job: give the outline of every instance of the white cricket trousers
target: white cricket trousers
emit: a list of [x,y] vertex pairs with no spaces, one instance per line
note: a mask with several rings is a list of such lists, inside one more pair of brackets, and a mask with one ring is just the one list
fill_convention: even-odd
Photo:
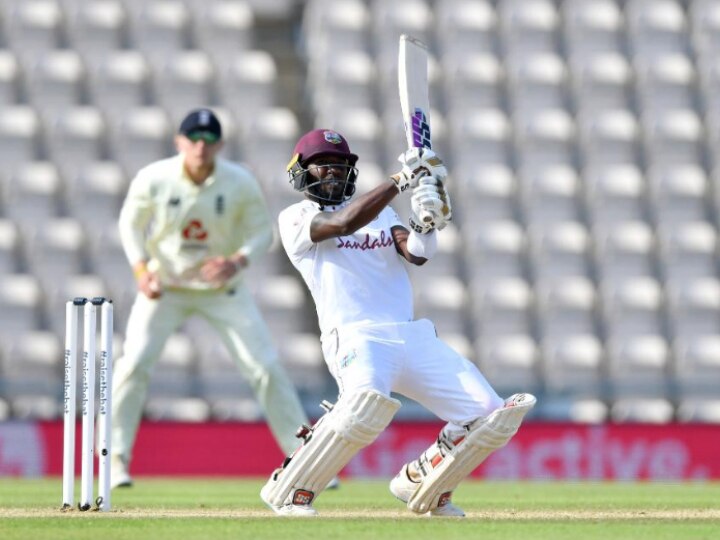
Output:
[[166,290],[159,299],[151,300],[141,293],[136,298],[129,316],[122,356],[115,361],[113,379],[113,418],[112,441],[113,453],[121,455],[129,462],[141,417],[152,370],[168,338],[190,316],[201,316],[216,330],[242,374],[248,381],[265,413],[270,429],[285,454],[290,453],[299,446],[295,434],[298,427],[308,421],[295,389],[281,365],[269,331],[249,291],[241,285],[234,288],[234,293],[212,291]]
[[373,389],[389,396],[392,391],[414,400],[448,423],[445,429],[452,433],[461,432],[463,427],[478,418],[486,416],[496,409],[502,407],[504,403],[475,365],[460,355],[438,338],[433,323],[426,319],[402,323],[348,325],[334,330],[322,336],[325,360],[342,393],[349,395],[365,389]]

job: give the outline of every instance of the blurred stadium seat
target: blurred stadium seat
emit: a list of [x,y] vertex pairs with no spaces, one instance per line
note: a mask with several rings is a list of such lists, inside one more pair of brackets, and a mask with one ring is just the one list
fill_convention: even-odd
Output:
[[488,380],[496,389],[501,394],[509,392],[518,384],[532,392],[540,389],[541,379],[539,372],[539,357],[537,345],[532,337],[526,333],[509,333],[502,335],[492,335],[479,339],[476,343],[476,350],[477,364]]
[[573,401],[577,399],[597,399],[603,395],[604,379],[604,352],[602,343],[594,333],[582,334],[555,335],[544,338],[542,342],[542,367],[544,383],[550,401],[554,398]]
[[562,221],[538,230],[528,230],[529,242],[529,254],[533,276],[537,282],[561,279],[565,277],[583,277],[592,275],[593,266],[591,252],[591,239],[587,227],[579,221]]
[[38,112],[29,105],[9,105],[0,109],[0,157],[6,169],[11,171],[27,163],[39,159],[41,155],[41,143],[42,123]]
[[497,17],[494,7],[491,2],[484,0],[437,0],[435,6],[437,30],[438,48],[445,62],[451,62],[458,61],[458,65],[469,60],[468,56],[477,53],[497,53],[499,48]]
[[93,103],[101,109],[111,120],[115,121],[130,109],[148,104],[150,100],[151,78],[152,70],[146,58],[139,50],[115,50],[106,52],[95,62],[90,62],[89,83],[89,93]]
[[0,276],[0,334],[6,343],[23,334],[40,328],[42,307],[42,291],[35,275],[15,273]]
[[5,207],[5,215],[14,221],[26,236],[36,228],[46,222],[59,216],[63,187],[60,172],[56,164],[49,161],[36,162],[29,161],[20,165],[16,171],[8,173],[6,177],[3,196]]
[[172,135],[175,130],[166,111],[160,106],[146,106],[126,110],[124,115],[115,122],[111,133],[112,141],[112,147],[111,156],[123,166],[125,173],[133,178],[141,168],[154,161],[171,156]]
[[128,181],[122,169],[118,163],[111,161],[97,161],[86,162],[77,170],[76,174],[65,176],[66,188],[65,196],[68,213],[96,234],[100,234],[105,230],[116,229],[116,223],[106,217],[118,215],[128,186]]
[[559,36],[560,17],[553,0],[507,0],[500,3],[498,9],[500,34],[506,58],[513,60],[531,53],[542,52],[552,53],[556,52],[559,46]]
[[54,120],[47,124],[47,145],[50,158],[59,165],[61,171],[65,177],[70,177],[78,174],[80,170],[91,163],[104,159],[107,154],[107,125],[100,110],[90,106],[70,106],[57,113]]
[[578,110],[583,115],[591,115],[607,110],[625,110],[631,108],[633,93],[632,69],[628,61],[622,54],[615,52],[602,52],[585,59],[572,69],[572,84]]
[[562,3],[562,15],[565,21],[565,35],[568,45],[568,54],[572,63],[580,69],[582,64],[586,64],[590,59],[599,55],[622,53],[624,46],[624,13],[616,0],[576,0]]
[[173,126],[178,125],[188,111],[201,106],[207,106],[214,101],[214,81],[216,77],[215,70],[208,54],[201,50],[185,50],[171,53],[162,65],[156,68],[154,76],[155,102],[161,104],[169,114]]
[[17,103],[21,98],[23,90],[23,85],[20,62],[14,53],[8,50],[0,50],[0,104],[4,106]]
[[17,226],[11,219],[0,218],[0,275],[13,274],[18,270],[19,262],[21,255],[20,251],[22,243],[21,236]]
[[181,0],[159,0],[151,2],[140,2],[133,0],[127,4],[131,12],[130,37],[133,46],[145,54],[154,65],[159,66],[163,64],[172,56],[179,51],[189,48],[191,41],[191,14],[186,4]]
[[242,0],[223,0],[207,2],[192,2],[187,5],[194,11],[193,23],[195,48],[207,52],[218,67],[231,63],[237,54],[249,49],[253,45],[255,20],[253,11],[248,3]]
[[597,334],[598,328],[597,315],[598,305],[597,294],[594,284],[584,276],[564,276],[537,282],[535,286],[536,292],[536,301],[539,318],[539,334],[544,338],[556,338],[575,334],[590,335]]
[[71,2],[72,5],[67,5],[65,16],[67,23],[68,40],[73,49],[79,51],[86,60],[98,60],[108,52],[124,48],[127,44],[127,39],[129,16],[122,0],[96,0],[91,2]]
[[60,48],[65,35],[65,26],[62,5],[56,0],[39,0],[17,1],[5,2],[2,20],[3,24],[3,35],[10,48],[23,58],[23,62],[27,65],[32,65],[40,55],[48,51]]
[[47,122],[52,122],[61,112],[70,107],[79,105],[85,100],[87,74],[85,65],[80,54],[73,50],[60,49],[43,52],[35,63],[31,65],[27,75],[27,88],[29,101],[40,113]]
[[272,107],[276,102],[278,79],[277,66],[275,61],[270,54],[265,51],[255,50],[249,50],[236,53],[231,60],[219,70],[217,81],[219,97],[225,108],[234,114],[237,119],[242,120],[243,124],[261,110]]

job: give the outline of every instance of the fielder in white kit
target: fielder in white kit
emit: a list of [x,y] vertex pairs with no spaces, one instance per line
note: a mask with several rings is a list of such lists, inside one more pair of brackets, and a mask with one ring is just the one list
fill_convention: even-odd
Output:
[[[324,403],[327,412],[314,426],[301,428],[302,444],[272,475],[260,493],[265,503],[279,515],[308,516],[317,514],[312,505],[326,484],[360,449],[372,443],[390,422],[401,404],[390,395],[393,391],[417,401],[446,422],[436,441],[414,461],[405,464],[390,484],[390,491],[413,512],[435,516],[463,517],[465,513],[451,502],[452,491],[494,450],[505,445],[518,429],[526,413],[536,404],[531,394],[516,394],[503,401],[475,366],[438,339],[431,320],[414,320],[411,284],[403,261],[421,266],[436,253],[437,233],[451,218],[451,205],[443,183],[447,173],[443,163],[431,150],[414,148],[399,156],[403,168],[387,182],[349,202],[355,191],[357,156],[350,151],[347,141],[335,131],[319,128],[304,135],[296,145],[288,170],[293,188],[305,194],[306,199],[285,209],[278,218],[284,249],[310,289],[316,305],[325,360],[338,385],[339,395],[336,405]],[[388,204],[404,190],[412,190],[410,229],[405,228]],[[427,223],[419,218],[429,212],[433,219]]]
[[252,174],[242,166],[217,157],[222,145],[222,128],[215,114],[209,108],[190,111],[182,123],[175,140],[179,153],[173,157],[155,162],[140,170],[132,182],[121,212],[119,224],[123,246],[135,274],[139,291],[128,320],[123,357],[116,360],[113,380],[112,487],[131,485],[129,465],[152,369],[170,335],[188,318],[194,315],[204,318],[216,330],[241,372],[253,388],[279,446],[286,454],[296,447],[295,433],[297,426],[307,421],[297,393],[281,365],[269,331],[250,293],[242,281],[242,270],[265,254],[273,239],[272,223],[260,187]]

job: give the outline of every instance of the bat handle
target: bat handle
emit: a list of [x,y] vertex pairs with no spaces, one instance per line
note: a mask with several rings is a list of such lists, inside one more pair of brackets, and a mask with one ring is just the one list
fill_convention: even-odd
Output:
[[426,224],[432,222],[433,220],[433,214],[430,212],[426,210],[422,210],[420,213],[419,217],[422,222]]

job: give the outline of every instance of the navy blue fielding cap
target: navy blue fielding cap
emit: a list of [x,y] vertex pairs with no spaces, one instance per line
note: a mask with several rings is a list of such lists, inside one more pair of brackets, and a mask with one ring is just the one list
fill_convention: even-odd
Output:
[[200,131],[212,133],[218,137],[218,139],[222,138],[222,130],[221,125],[216,115],[210,109],[204,108],[192,110],[182,121],[179,128],[179,133],[183,135],[187,135],[191,133]]

